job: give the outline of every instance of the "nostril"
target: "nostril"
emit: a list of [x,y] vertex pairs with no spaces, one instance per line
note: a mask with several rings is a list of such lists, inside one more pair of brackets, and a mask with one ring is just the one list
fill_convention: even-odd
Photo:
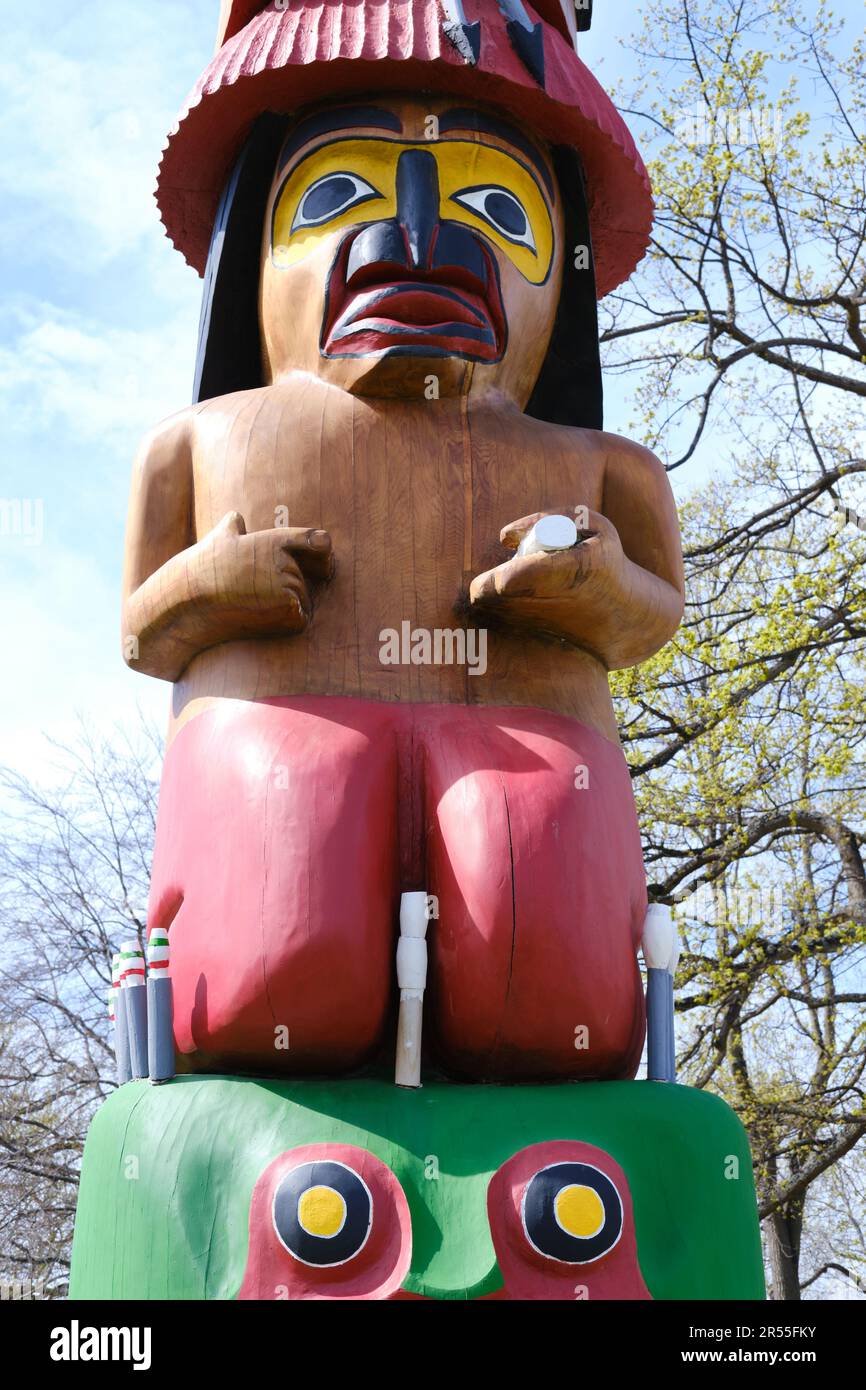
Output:
[[346,276],[346,286],[355,291],[396,280],[403,281],[415,278],[415,274],[405,264],[392,261],[373,261],[359,266]]
[[465,274],[470,275],[482,283],[487,280],[488,266],[488,256],[480,239],[469,229],[459,224],[446,221],[439,227],[431,263],[435,271],[457,266]]
[[355,235],[348,252],[345,269],[346,283],[355,283],[357,276],[367,274],[372,268],[393,267],[404,275],[409,265],[406,241],[401,225],[393,221],[376,223],[363,229]]

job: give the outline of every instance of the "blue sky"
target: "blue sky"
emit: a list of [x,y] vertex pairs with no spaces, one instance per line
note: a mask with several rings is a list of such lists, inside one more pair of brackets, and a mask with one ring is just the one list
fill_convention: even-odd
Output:
[[189,400],[200,283],[163,236],[152,196],[160,150],[181,101],[210,54],[215,30],[216,0],[161,0],[138,6],[93,0],[76,6],[6,6],[0,73],[0,128],[2,132],[0,254],[0,496],[43,502],[42,544],[28,544],[24,537],[0,536],[0,626],[5,660],[0,700],[0,760],[31,768],[41,762],[41,730],[63,739],[71,732],[78,711],[100,720],[135,716],[136,701],[162,719],[168,692],[162,684],[128,674],[119,657],[119,579],[130,462],[145,429]]
[[[90,0],[79,6],[6,5],[0,73],[0,127],[2,131],[0,253],[0,496],[42,505],[42,543],[0,535],[0,627],[5,661],[0,698],[0,761],[38,769],[42,758],[42,733],[68,738],[79,713],[104,721],[134,719],[137,706],[163,720],[168,692],[162,684],[125,671],[118,652],[120,566],[128,483],[136,443],[148,428],[189,401],[201,283],[166,240],[151,197],[161,148],[183,98],[211,54],[219,0],[148,0],[148,4],[117,4],[115,0]],[[618,45],[624,9],[638,21],[639,9],[620,0],[599,0],[593,32],[582,41],[581,52],[606,85],[623,76],[630,62]]]

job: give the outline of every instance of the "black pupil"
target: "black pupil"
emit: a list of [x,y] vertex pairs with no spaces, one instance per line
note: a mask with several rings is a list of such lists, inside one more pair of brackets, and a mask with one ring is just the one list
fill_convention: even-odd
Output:
[[485,209],[489,217],[497,222],[508,234],[518,237],[526,236],[527,220],[524,212],[517,202],[510,196],[502,192],[491,192],[485,198]]
[[303,207],[304,218],[308,220],[318,220],[332,213],[342,206],[354,195],[356,186],[354,180],[345,175],[336,175],[313,187],[305,196]]

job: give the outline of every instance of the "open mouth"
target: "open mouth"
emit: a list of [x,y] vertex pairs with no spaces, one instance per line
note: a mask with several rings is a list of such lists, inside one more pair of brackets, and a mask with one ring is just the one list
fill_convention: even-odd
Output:
[[485,281],[460,266],[444,266],[431,271],[415,271],[385,263],[370,264],[355,272],[347,285],[345,271],[351,238],[346,239],[339,251],[330,275],[322,336],[322,352],[327,356],[356,356],[397,351],[431,355],[450,355],[490,362],[500,359],[505,347],[505,319],[495,262],[484,247],[486,274]]

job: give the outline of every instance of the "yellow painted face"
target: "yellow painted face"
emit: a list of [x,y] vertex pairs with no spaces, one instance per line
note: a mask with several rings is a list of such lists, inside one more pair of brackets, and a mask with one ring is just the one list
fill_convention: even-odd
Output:
[[474,141],[451,139],[413,142],[359,137],[337,140],[316,149],[290,172],[275,201],[272,229],[271,258],[275,268],[289,268],[311,253],[329,236],[353,226],[393,219],[397,214],[397,164],[404,151],[421,148],[432,153],[437,165],[440,220],[460,223],[483,237],[508,258],[529,283],[540,286],[549,277],[555,241],[550,210],[536,178],[523,163],[503,150]]

